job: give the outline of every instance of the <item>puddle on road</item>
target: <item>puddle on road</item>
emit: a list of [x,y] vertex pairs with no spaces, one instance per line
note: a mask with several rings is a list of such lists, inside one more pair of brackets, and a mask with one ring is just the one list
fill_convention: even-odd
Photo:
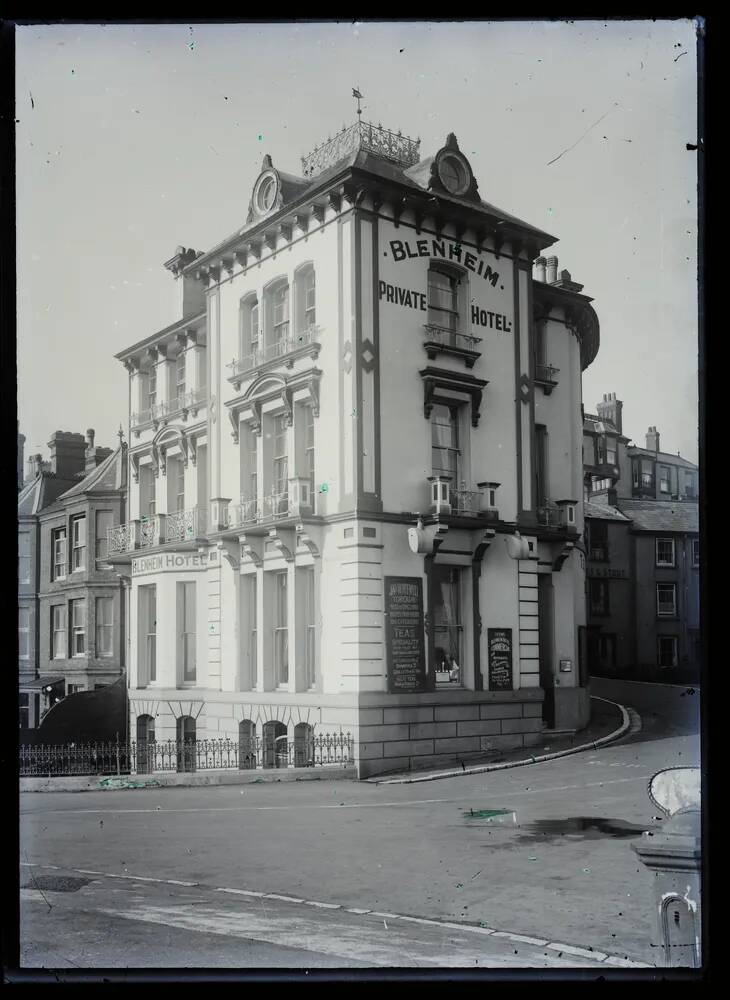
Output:
[[639,838],[643,832],[656,830],[656,826],[631,823],[621,819],[601,817],[565,817],[567,818],[538,820],[518,826],[520,832],[510,841],[485,845],[496,848],[555,841],[567,837],[581,840],[607,838]]
[[91,883],[94,880],[80,877],[70,876],[41,875],[33,877],[20,886],[24,889],[36,889],[40,891],[69,892],[74,892]]

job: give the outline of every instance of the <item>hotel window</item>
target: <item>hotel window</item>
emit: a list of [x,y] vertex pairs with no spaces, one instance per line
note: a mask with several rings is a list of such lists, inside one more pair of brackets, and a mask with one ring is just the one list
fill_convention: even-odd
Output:
[[52,643],[52,659],[66,659],[68,655],[67,640],[67,608],[65,604],[57,605],[51,607]]
[[459,290],[460,280],[457,274],[447,268],[430,265],[428,273],[428,323],[452,334],[459,330]]
[[144,683],[156,681],[156,627],[157,623],[156,608],[156,585],[139,586],[138,594],[140,647],[139,654],[140,680]]
[[19,608],[18,617],[18,636],[19,658],[24,659],[29,659],[30,633],[30,609],[26,607],[24,608]]
[[157,369],[155,365],[152,365],[149,370],[148,375],[148,382],[147,386],[148,394],[148,406],[151,411],[156,404],[157,390]]
[[304,567],[297,571],[301,576],[303,603],[304,647],[304,680],[305,690],[313,687],[316,681],[315,642],[315,584],[313,567]]
[[310,481],[310,489],[314,497],[315,472],[314,428],[314,414],[312,406],[304,406],[305,449],[306,473]]
[[434,667],[437,675],[436,680],[438,684],[462,684],[462,637],[463,631],[461,615],[461,570],[455,567],[434,565],[431,576],[433,616]]
[[692,555],[692,567],[699,567],[700,563],[700,540],[696,538],[691,539]]
[[95,558],[98,569],[98,564],[106,562],[108,553],[108,531],[114,526],[114,516],[112,511],[97,511],[96,516],[95,539]]
[[605,617],[609,615],[609,581],[600,579],[590,579],[589,585],[590,615],[598,617]]
[[459,488],[460,458],[459,435],[459,414],[458,407],[445,404],[435,404],[432,409],[430,418],[431,426],[432,452],[432,476],[451,476],[451,491]]
[[183,460],[177,459],[175,467],[175,510],[182,511],[185,509],[185,470]]
[[666,466],[659,466],[659,474],[660,492],[664,494],[668,494],[671,492],[670,479],[670,469]]
[[315,272],[312,264],[308,263],[301,266],[296,272],[294,278],[295,313],[294,320],[294,337],[304,334],[315,325],[316,311]]
[[315,325],[316,313],[316,297],[315,274],[314,269],[310,268],[306,273],[304,285],[304,303],[305,323],[306,329]]
[[657,583],[656,587],[657,615],[660,617],[676,617],[676,584]]
[[288,430],[285,415],[278,415],[273,418],[273,480],[272,484],[274,496],[274,509],[272,513],[286,512],[288,500]]
[[81,570],[85,569],[86,545],[86,521],[85,516],[73,518],[71,522],[72,536],[72,571]]
[[66,539],[67,538],[66,527],[54,529],[52,532],[52,555],[53,559],[52,574],[52,579],[55,580],[65,579],[67,574]]
[[96,598],[96,614],[95,629],[96,657],[113,657],[113,598],[109,597]]
[[73,600],[69,602],[71,611],[71,653],[72,657],[83,656],[86,650],[86,608],[85,600],[82,599],[78,600]]
[[143,519],[149,517],[154,517],[156,512],[155,485],[155,479],[153,470],[151,466],[141,466],[139,471],[140,489],[140,514]]
[[186,355],[184,350],[181,350],[176,359],[176,393],[178,400],[178,405],[182,405],[182,400],[185,395],[186,389]]
[[275,573],[274,584],[275,588],[274,603],[274,637],[275,681],[276,686],[287,684],[289,677],[288,661],[287,590],[287,571]]
[[196,618],[195,583],[177,583],[178,655],[179,676],[184,684],[193,684],[196,680]]
[[256,295],[249,295],[240,300],[239,310],[240,332],[240,349],[241,357],[247,359],[254,363],[256,353],[260,345],[259,307]]
[[23,532],[18,535],[18,582],[21,584],[30,583],[30,532]]
[[678,641],[676,636],[659,636],[657,639],[657,665],[662,668],[676,667],[678,664]]
[[273,341],[279,348],[283,349],[289,337],[289,287],[287,283],[283,283],[274,289],[271,296],[273,312]]
[[675,567],[675,543],[673,538],[656,538],[656,563],[657,567]]

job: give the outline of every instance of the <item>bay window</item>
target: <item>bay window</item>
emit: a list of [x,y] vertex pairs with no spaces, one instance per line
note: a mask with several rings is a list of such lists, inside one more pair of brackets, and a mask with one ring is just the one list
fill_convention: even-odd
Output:
[[96,516],[95,539],[95,560],[97,564],[106,562],[108,553],[107,549],[108,543],[108,530],[113,527],[114,521],[114,516],[112,511],[97,511]]
[[18,612],[18,636],[19,658],[24,659],[29,659],[30,651],[30,608],[26,607],[21,607]]
[[52,534],[52,579],[55,580],[65,579],[67,574],[66,540],[67,536],[66,527],[53,529]]
[[67,609],[66,604],[51,606],[52,642],[51,646],[53,659],[64,659],[68,657],[67,638]]
[[72,534],[72,571],[82,570],[85,568],[86,556],[86,516],[74,517],[71,522]]

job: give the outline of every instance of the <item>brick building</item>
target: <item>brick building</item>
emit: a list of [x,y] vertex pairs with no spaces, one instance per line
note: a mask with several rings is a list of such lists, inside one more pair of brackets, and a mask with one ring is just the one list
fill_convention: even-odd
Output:
[[110,533],[110,560],[131,577],[129,682],[132,737],[263,737],[266,744],[340,730],[353,733],[359,775],[468,757],[492,748],[536,744],[545,726],[578,728],[588,721],[589,705],[584,673],[585,585],[583,561],[572,551],[582,531],[581,373],[598,352],[599,325],[588,295],[543,252],[556,239],[481,199],[469,162],[453,137],[423,158],[417,141],[359,121],[303,158],[300,175],[285,174],[265,156],[244,223],[232,218],[234,233],[205,254],[180,247],[166,265],[179,289],[178,319],[119,352],[131,380],[129,521]]

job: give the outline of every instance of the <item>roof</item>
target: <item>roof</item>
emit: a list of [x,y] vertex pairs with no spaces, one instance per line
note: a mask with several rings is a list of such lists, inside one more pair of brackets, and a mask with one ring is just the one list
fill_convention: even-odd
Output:
[[617,507],[606,504],[602,504],[586,501],[584,504],[584,516],[588,518],[617,521],[628,523],[630,519],[624,515]]
[[609,432],[620,434],[615,424],[611,421],[593,414],[585,414],[584,423],[584,432],[604,433]]
[[60,500],[96,491],[107,492],[120,489],[122,481],[120,464],[123,450],[127,452],[125,446],[120,446],[105,459],[79,482],[61,494],[58,498]]
[[628,451],[631,456],[644,456],[671,464],[679,465],[694,470],[698,469],[697,465],[684,458],[679,455],[675,455],[670,453],[658,452],[648,449],[639,447],[634,445],[629,447]]
[[699,507],[698,503],[619,499],[620,510],[632,520],[632,531],[695,533],[699,533]]
[[45,470],[25,484],[18,495],[18,516],[26,516],[36,514],[53,504],[63,492],[77,482],[76,478],[62,478]]

